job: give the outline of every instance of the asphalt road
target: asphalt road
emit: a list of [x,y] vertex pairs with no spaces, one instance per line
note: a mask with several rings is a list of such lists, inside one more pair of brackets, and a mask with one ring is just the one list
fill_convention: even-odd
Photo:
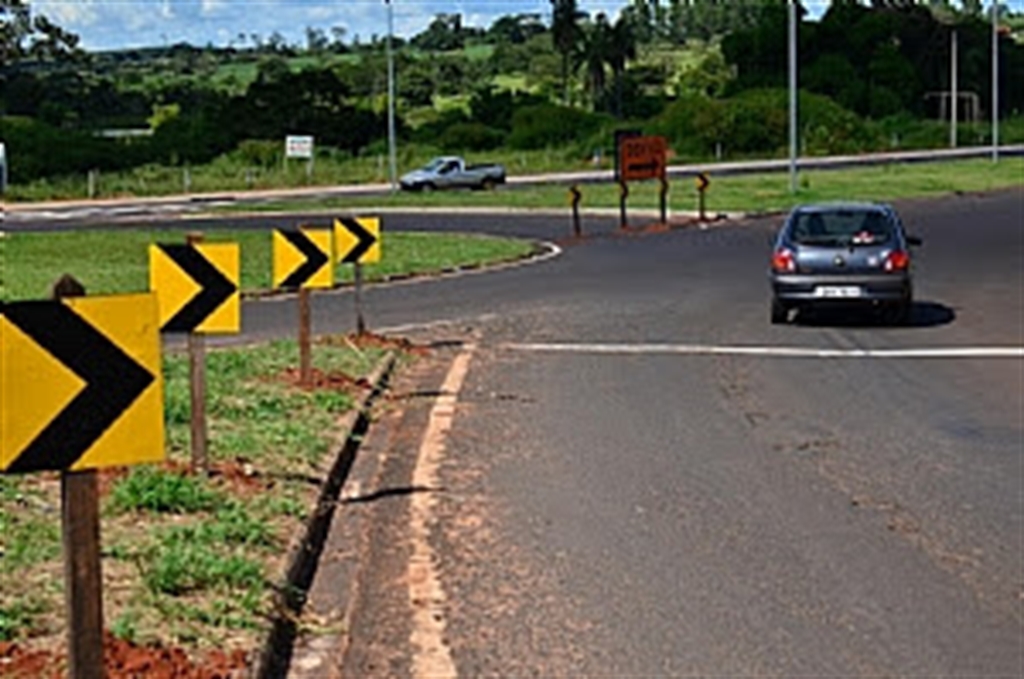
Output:
[[[381,325],[454,319],[432,331],[434,338],[476,342],[433,486],[416,488],[409,475],[420,417],[370,436],[366,447],[385,461],[369,544],[342,663],[344,676],[410,676],[426,654],[446,654],[461,676],[1022,676],[1023,545],[1024,358],[1020,355],[968,356],[973,348],[1024,348],[1022,193],[971,196],[899,205],[910,230],[926,240],[917,255],[917,302],[910,327],[892,328],[839,314],[784,328],[768,324],[765,260],[774,219],[635,237],[604,237],[566,248],[562,257],[536,266],[422,285],[378,289],[369,301]],[[410,505],[421,492],[435,503],[427,539],[437,583],[441,649],[429,645],[406,598]],[[439,388],[439,375],[426,372],[420,394]],[[810,350],[798,356],[778,355],[781,348]],[[506,227],[532,233],[536,224]]]
[[[765,266],[775,218],[649,234],[616,234],[614,220],[588,219],[583,242],[564,242],[561,255],[538,264],[430,281],[367,287],[363,300],[370,329],[438,340],[432,369],[408,376],[392,425],[371,429],[365,452],[384,461],[377,487],[363,488],[373,520],[340,664],[345,676],[411,676],[426,649],[409,596],[410,518],[417,495],[434,500],[428,538],[438,586],[442,649],[461,676],[1022,676],[1024,672],[1024,360],[1018,355],[978,356],[974,350],[1024,348],[1024,199],[1019,191],[898,204],[910,231],[926,241],[917,254],[917,300],[910,327],[890,328],[866,318],[826,315],[789,327],[769,325]],[[470,340],[476,344],[433,485],[417,488],[411,475],[425,419],[420,410],[440,388],[446,366]],[[505,216],[444,218],[421,215],[389,215],[386,230],[446,229],[564,240],[570,229],[566,218]],[[246,304],[246,337],[282,336],[295,321],[294,299]],[[316,295],[313,321],[317,332],[349,331],[355,326],[351,291]]]

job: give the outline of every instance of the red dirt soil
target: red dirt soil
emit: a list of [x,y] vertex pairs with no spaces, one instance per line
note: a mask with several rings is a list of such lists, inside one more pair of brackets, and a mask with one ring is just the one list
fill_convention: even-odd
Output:
[[[190,659],[183,650],[158,646],[139,646],[113,637],[107,632],[104,639],[104,664],[106,679],[238,679],[246,675],[248,664],[245,652],[239,651],[229,654],[216,650],[201,659]],[[16,643],[0,642],[0,675],[6,679],[61,679],[67,675],[67,658],[64,652],[29,649]]]

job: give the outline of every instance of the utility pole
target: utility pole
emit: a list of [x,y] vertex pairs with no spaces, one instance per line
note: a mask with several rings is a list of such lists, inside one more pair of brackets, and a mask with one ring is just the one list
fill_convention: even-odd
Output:
[[950,148],[957,148],[958,106],[958,34],[956,26],[954,26],[951,35],[951,116],[950,139]]
[[791,0],[788,4],[789,87],[789,125],[790,147],[790,183],[791,193],[796,193],[798,188],[797,165],[798,139],[797,108],[798,104],[797,89],[798,85],[797,78],[797,30],[798,0]]
[[393,194],[397,190],[397,170],[396,147],[395,114],[395,80],[393,46],[394,22],[392,0],[385,0],[387,11],[388,30],[387,41],[388,99],[388,133],[389,155],[389,180]]
[[991,106],[992,136],[992,162],[998,162],[999,156],[999,53],[999,25],[998,21],[999,9],[998,1],[994,0],[991,7],[992,17],[992,83]]

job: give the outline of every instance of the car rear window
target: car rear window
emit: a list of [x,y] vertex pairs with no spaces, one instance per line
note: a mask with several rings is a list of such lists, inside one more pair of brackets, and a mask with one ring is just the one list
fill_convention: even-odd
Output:
[[884,243],[892,238],[893,227],[889,218],[883,212],[876,210],[836,209],[838,210],[818,210],[797,212],[791,224],[790,231],[790,239],[797,244],[830,246],[871,245]]

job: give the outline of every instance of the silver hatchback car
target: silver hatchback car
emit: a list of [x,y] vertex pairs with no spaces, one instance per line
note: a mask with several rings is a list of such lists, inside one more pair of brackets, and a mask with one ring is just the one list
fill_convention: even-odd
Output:
[[891,323],[903,324],[909,320],[913,297],[913,288],[910,246],[920,245],[922,240],[907,235],[895,209],[891,205],[872,203],[829,203],[799,206],[792,210],[774,241],[770,271],[772,295],[770,319],[773,324],[789,322],[793,310],[821,307],[872,308],[886,312]]

